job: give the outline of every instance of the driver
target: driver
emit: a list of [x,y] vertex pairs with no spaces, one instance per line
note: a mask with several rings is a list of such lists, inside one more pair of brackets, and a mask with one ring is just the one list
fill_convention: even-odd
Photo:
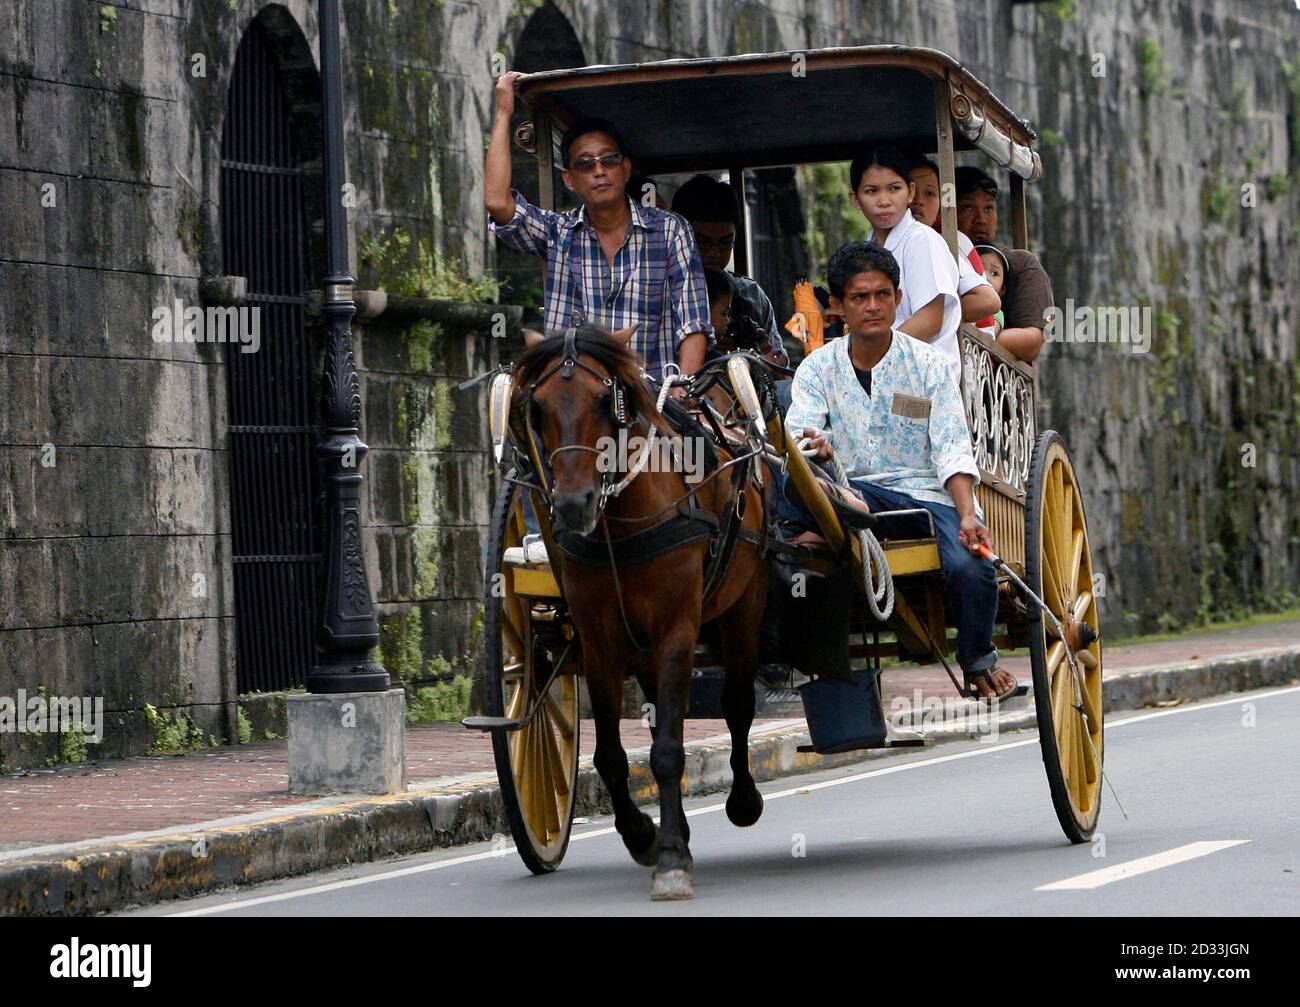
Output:
[[[1015,694],[1017,681],[999,666],[993,633],[999,599],[995,569],[974,551],[981,543],[996,552],[973,493],[978,476],[960,391],[950,375],[948,361],[938,349],[893,328],[901,295],[899,266],[891,253],[877,242],[855,241],[840,248],[830,259],[827,274],[832,310],[842,311],[849,338],[834,340],[813,351],[796,371],[787,427],[810,439],[816,461],[829,462],[834,449],[853,489],[873,511],[925,508],[931,515],[946,586],[947,611],[958,627],[957,660],[962,669],[968,696],[1001,700]],[[777,515],[798,527],[812,529],[816,525],[787,476]]]

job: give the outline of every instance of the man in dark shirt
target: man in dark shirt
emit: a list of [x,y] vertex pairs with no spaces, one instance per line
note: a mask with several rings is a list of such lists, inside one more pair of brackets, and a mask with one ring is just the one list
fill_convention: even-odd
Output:
[[[735,194],[729,185],[705,174],[699,174],[685,182],[673,197],[672,210],[687,220],[694,232],[704,269],[724,271],[731,258],[737,234],[740,210]],[[771,302],[758,283],[749,277],[728,271],[736,287],[731,308],[732,321],[725,333],[714,333],[721,349],[752,345],[760,353],[784,366],[788,361]]]
[[1044,326],[1053,303],[1053,294],[1050,280],[1035,255],[1027,250],[1007,248],[995,241],[998,219],[997,205],[998,185],[988,174],[974,166],[962,166],[955,171],[958,228],[976,244],[991,244],[1003,254],[1008,266],[1002,298],[1005,325],[996,339],[1019,358],[1032,363],[1041,350],[1044,340]]

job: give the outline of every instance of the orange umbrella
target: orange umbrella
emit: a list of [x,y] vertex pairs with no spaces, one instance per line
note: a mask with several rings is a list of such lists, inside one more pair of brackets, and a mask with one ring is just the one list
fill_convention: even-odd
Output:
[[785,324],[786,329],[804,344],[805,353],[809,353],[823,345],[825,320],[811,283],[807,279],[796,282],[793,291],[794,313]]

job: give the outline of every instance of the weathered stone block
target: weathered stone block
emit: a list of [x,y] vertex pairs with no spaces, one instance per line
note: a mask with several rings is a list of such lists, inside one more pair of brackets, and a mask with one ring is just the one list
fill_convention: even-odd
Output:
[[380,693],[345,693],[333,695],[292,695],[287,699],[289,734],[289,793],[319,795],[350,793],[387,794],[406,790],[405,737],[405,692],[399,688]]

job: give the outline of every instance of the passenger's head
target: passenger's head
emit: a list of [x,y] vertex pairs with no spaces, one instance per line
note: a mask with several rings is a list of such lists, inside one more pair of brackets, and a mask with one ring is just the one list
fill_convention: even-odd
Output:
[[880,145],[869,148],[852,161],[850,172],[853,202],[877,230],[890,230],[899,223],[913,199],[914,188],[910,180],[910,167],[907,160],[897,148],[887,145]]
[[955,178],[958,229],[976,243],[994,241],[997,227],[997,204],[998,186],[994,179],[982,170],[973,166],[963,166],[956,169]]
[[698,174],[682,185],[673,198],[672,209],[690,223],[695,234],[703,265],[707,269],[724,270],[732,256],[740,218],[740,208],[734,191],[730,185],[706,174]]
[[626,200],[628,180],[632,173],[632,163],[626,152],[622,138],[616,126],[607,120],[595,118],[579,118],[567,129],[562,138],[560,149],[563,181],[585,206],[599,208],[618,204]]
[[975,246],[975,250],[979,256],[984,267],[986,278],[1000,297],[1003,295],[1008,268],[1008,264],[1006,258],[1001,251],[994,246],[985,244]]
[[710,309],[710,320],[716,336],[721,336],[728,330],[730,319],[730,310],[735,291],[734,282],[725,270],[706,268],[704,272]]
[[893,255],[877,242],[859,240],[843,246],[834,253],[829,261],[827,273],[831,311],[843,314],[847,331],[871,336],[883,336],[892,329],[901,295],[899,267]]
[[914,186],[914,193],[910,208],[915,218],[923,224],[934,226],[938,219],[941,207],[939,170],[937,165],[929,159],[921,158],[911,164],[909,176]]

